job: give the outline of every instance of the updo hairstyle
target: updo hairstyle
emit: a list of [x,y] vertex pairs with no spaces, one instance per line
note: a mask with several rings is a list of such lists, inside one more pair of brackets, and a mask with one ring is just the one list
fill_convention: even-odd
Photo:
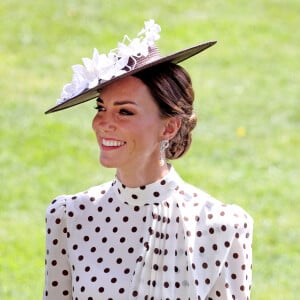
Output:
[[197,118],[193,110],[194,92],[190,76],[184,68],[178,65],[171,63],[165,63],[158,66],[144,70],[134,75],[136,77],[140,79],[149,89],[152,96],[155,100],[160,110],[162,118],[175,117],[179,117],[181,120],[181,126],[176,135],[169,142],[169,146],[166,150],[166,159],[175,159],[180,157],[187,152],[190,146],[192,139],[191,131],[195,128],[197,122]]

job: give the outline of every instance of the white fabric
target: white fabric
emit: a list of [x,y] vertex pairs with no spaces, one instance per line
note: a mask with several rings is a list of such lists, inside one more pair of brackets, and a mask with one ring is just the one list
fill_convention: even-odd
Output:
[[47,226],[46,249],[46,274],[44,299],[56,300],[60,299],[89,300],[112,299],[116,300],[131,299],[165,300],[188,299],[250,299],[252,251],[251,250],[253,220],[241,207],[233,205],[225,205],[198,189],[182,181],[172,167],[166,177],[152,184],[138,188],[127,188],[117,179],[74,195],[61,196],[54,200],[47,210],[46,217]]

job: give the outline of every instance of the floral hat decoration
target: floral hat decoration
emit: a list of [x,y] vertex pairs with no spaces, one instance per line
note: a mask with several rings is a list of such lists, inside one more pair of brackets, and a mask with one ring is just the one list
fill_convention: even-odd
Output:
[[97,49],[94,49],[93,58],[82,58],[83,65],[78,64],[72,66],[73,74],[72,81],[64,86],[60,97],[57,101],[56,105],[45,112],[46,114],[65,109],[98,97],[101,89],[105,86],[119,79],[139,72],[147,68],[153,67],[166,62],[179,63],[201,52],[215,44],[216,41],[205,42],[169,55],[162,57],[155,43],[160,37],[161,27],[152,19],[144,23],[144,28],[138,33],[137,37],[131,40],[127,35],[124,36],[123,41],[118,43],[118,47],[112,50],[107,54],[100,54]]

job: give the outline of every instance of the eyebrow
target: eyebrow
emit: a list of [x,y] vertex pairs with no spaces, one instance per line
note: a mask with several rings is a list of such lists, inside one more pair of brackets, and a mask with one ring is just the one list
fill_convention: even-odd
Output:
[[[117,101],[113,103],[114,105],[119,106],[128,104],[137,105],[134,101],[126,100],[120,100],[122,101]],[[103,98],[102,100],[99,96],[97,99],[97,102],[99,102],[103,104],[104,104]]]

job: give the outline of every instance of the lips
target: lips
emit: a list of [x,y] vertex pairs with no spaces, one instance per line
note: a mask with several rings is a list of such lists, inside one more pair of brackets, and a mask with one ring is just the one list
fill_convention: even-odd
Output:
[[102,146],[109,147],[118,147],[122,146],[126,144],[126,142],[112,139],[105,139],[103,138],[101,142],[102,142]]

